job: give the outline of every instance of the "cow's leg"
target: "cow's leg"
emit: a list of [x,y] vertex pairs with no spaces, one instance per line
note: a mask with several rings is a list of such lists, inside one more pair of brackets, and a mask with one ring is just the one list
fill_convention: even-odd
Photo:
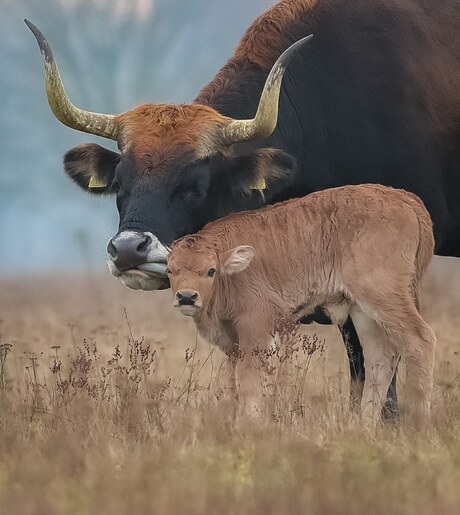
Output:
[[[349,362],[350,376],[350,405],[353,410],[359,407],[361,401],[363,388],[365,377],[365,372],[363,354],[362,348],[352,320],[349,315],[344,324],[340,324],[339,327],[346,350]],[[314,322],[323,325],[332,325],[331,319],[321,306],[317,306],[312,314],[303,316],[299,321],[303,324],[310,324]]]
[[350,376],[350,404],[352,409],[356,410],[360,405],[362,397],[365,378],[365,373],[363,351],[356,329],[350,316],[349,315],[344,324],[339,327],[346,350],[349,362]]
[[350,313],[363,347],[363,356],[366,367],[366,375],[362,392],[361,407],[362,418],[367,425],[374,426],[380,418],[382,414],[382,409],[385,402],[388,389],[392,380],[399,357],[395,346],[392,345],[384,329],[368,316],[357,306],[353,306]]

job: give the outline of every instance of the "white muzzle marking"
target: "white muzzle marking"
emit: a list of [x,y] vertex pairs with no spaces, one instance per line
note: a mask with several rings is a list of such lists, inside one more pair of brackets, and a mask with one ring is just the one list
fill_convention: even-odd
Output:
[[[144,290],[149,291],[156,290],[163,286],[167,277],[166,271],[169,252],[168,248],[161,244],[157,237],[150,232],[144,232],[145,235],[150,237],[152,241],[147,248],[146,262],[137,267],[126,271],[120,271],[115,264],[110,253],[106,252],[106,259],[109,270],[112,275],[120,279],[128,287],[135,290]],[[129,231],[122,231],[117,237],[118,240],[123,239],[128,239],[135,236],[138,236],[139,232]]]

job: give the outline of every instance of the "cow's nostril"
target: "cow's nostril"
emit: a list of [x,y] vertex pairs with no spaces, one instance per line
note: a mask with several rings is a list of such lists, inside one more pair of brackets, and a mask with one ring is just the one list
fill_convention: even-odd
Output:
[[152,240],[150,236],[146,235],[145,238],[145,240],[138,245],[137,250],[137,251],[141,252],[145,251],[152,242]]
[[112,258],[116,258],[117,254],[116,248],[115,247],[111,240],[110,240],[107,246],[107,251],[110,255]]
[[132,268],[135,268],[147,262],[147,258],[149,251],[149,246],[152,242],[152,238],[144,233],[127,231],[118,234],[108,242],[107,249],[108,254],[115,265],[121,272]]

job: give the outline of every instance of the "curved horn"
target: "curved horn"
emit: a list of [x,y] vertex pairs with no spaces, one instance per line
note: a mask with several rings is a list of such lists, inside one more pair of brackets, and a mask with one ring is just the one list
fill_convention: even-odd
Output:
[[88,133],[116,140],[117,138],[117,124],[114,115],[101,114],[85,111],[74,106],[69,99],[62,82],[58,67],[54,59],[50,46],[38,28],[28,20],[24,20],[27,25],[34,35],[37,41],[44,59],[45,77],[46,90],[49,104],[56,117],[64,124],[74,129]]
[[223,141],[224,145],[229,146],[235,143],[270,136],[273,132],[277,124],[278,118],[278,108],[281,85],[284,73],[289,63],[304,44],[311,40],[314,34],[310,34],[293,44],[281,54],[273,66],[266,80],[255,117],[254,119],[246,120],[232,120],[223,130]]

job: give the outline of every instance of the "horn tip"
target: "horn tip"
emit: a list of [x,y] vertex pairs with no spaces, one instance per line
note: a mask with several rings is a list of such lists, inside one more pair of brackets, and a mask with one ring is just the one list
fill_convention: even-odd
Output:
[[24,18],[24,22],[31,31],[35,37],[39,46],[41,52],[47,61],[52,61],[53,57],[51,49],[47,41],[38,27],[28,20]]

